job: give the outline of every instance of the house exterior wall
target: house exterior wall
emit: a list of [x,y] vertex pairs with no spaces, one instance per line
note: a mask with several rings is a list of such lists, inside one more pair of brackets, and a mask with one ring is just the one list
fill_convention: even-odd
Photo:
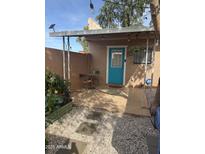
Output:
[[[146,40],[129,40],[129,42],[126,40],[114,40],[116,41],[111,40],[107,41],[103,40],[98,41],[94,40],[94,41],[89,40],[88,43],[89,51],[92,55],[92,59],[91,70],[99,70],[100,74],[99,75],[99,85],[101,86],[105,86],[106,84],[107,54],[107,46],[127,46],[127,50],[126,57],[127,57],[126,62],[125,84],[126,87],[134,87],[139,86],[139,85],[144,83],[144,75],[145,65],[143,64],[133,64],[133,56],[131,52],[129,50],[130,47],[134,45],[141,46],[146,46]],[[148,64],[147,75],[150,79],[153,73],[153,86],[157,86],[158,80],[160,73],[159,66],[160,60],[159,51],[155,52],[155,64]],[[149,40],[150,45],[153,45],[153,40]]]
[[[82,88],[82,83],[79,77],[79,74],[88,73],[89,71],[89,66],[90,68],[89,61],[90,61],[89,58],[90,58],[89,54],[78,53],[74,52],[70,52],[70,70],[72,73],[70,74],[71,88],[73,90]],[[55,49],[49,48],[45,48],[45,67],[50,71],[59,75],[63,78],[63,54],[62,50]],[[68,56],[67,51],[65,55],[67,58]],[[66,66],[68,66],[67,64]],[[66,75],[68,75],[67,73]]]

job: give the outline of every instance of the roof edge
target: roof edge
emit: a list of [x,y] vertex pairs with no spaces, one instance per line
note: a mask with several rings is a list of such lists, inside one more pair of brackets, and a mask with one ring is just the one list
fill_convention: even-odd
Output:
[[51,37],[58,37],[69,36],[73,37],[84,36],[99,35],[114,34],[130,33],[145,32],[150,32],[154,31],[154,28],[153,27],[137,26],[138,27],[135,26],[131,27],[115,28],[104,29],[92,30],[82,30],[68,31],[54,32],[50,32],[49,35]]

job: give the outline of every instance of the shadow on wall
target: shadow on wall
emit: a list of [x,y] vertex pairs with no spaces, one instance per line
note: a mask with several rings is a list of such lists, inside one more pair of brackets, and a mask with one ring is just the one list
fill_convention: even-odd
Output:
[[[145,70],[145,65],[143,64],[135,64],[133,68],[130,69],[131,75],[128,76],[130,76],[128,82],[126,83],[126,87],[133,87],[133,88],[141,86],[144,84]],[[149,73],[152,67],[151,66],[151,65],[147,65],[147,76],[149,76],[149,75],[148,71]]]

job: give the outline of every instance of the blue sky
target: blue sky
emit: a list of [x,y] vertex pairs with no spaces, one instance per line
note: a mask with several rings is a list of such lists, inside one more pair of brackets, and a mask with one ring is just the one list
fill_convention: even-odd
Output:
[[[55,31],[72,30],[81,30],[87,23],[88,18],[90,17],[94,19],[99,13],[99,11],[102,6],[104,2],[103,0],[92,0],[93,3],[95,8],[94,12],[91,12],[89,5],[90,0],[45,0],[45,46],[60,49],[62,49],[62,38],[49,37],[49,32],[53,30],[48,29],[51,23],[52,24],[56,24],[55,27]],[[75,52],[81,51],[83,50],[80,44],[76,42],[76,38],[70,38],[71,51],[77,51]],[[144,22],[147,26],[150,20],[150,16],[148,16],[148,20]]]
[[[55,29],[56,31],[69,30],[79,30],[83,29],[84,26],[87,25],[87,21],[89,17],[95,18],[99,13],[99,9],[104,4],[103,0],[92,0],[93,3],[95,8],[94,12],[92,13],[89,7],[89,1],[91,0],[46,0],[45,3],[45,46],[55,48],[62,49],[62,38],[59,38],[49,37],[49,32],[53,30],[51,30],[47,28],[52,24],[56,24]],[[71,49],[73,51],[82,51],[82,48],[80,44],[76,42],[76,38],[72,38],[70,39]]]

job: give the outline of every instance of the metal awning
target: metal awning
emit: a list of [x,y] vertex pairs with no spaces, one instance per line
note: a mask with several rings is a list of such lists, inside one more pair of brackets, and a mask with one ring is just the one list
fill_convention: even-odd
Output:
[[93,36],[100,35],[117,34],[133,33],[150,32],[154,33],[154,29],[153,27],[149,27],[141,26],[141,25],[139,26],[126,27],[120,28],[112,28],[106,29],[90,30],[85,30],[69,31],[54,32],[50,32],[49,35],[51,37],[61,37],[65,36],[65,37],[67,36],[72,37]]

